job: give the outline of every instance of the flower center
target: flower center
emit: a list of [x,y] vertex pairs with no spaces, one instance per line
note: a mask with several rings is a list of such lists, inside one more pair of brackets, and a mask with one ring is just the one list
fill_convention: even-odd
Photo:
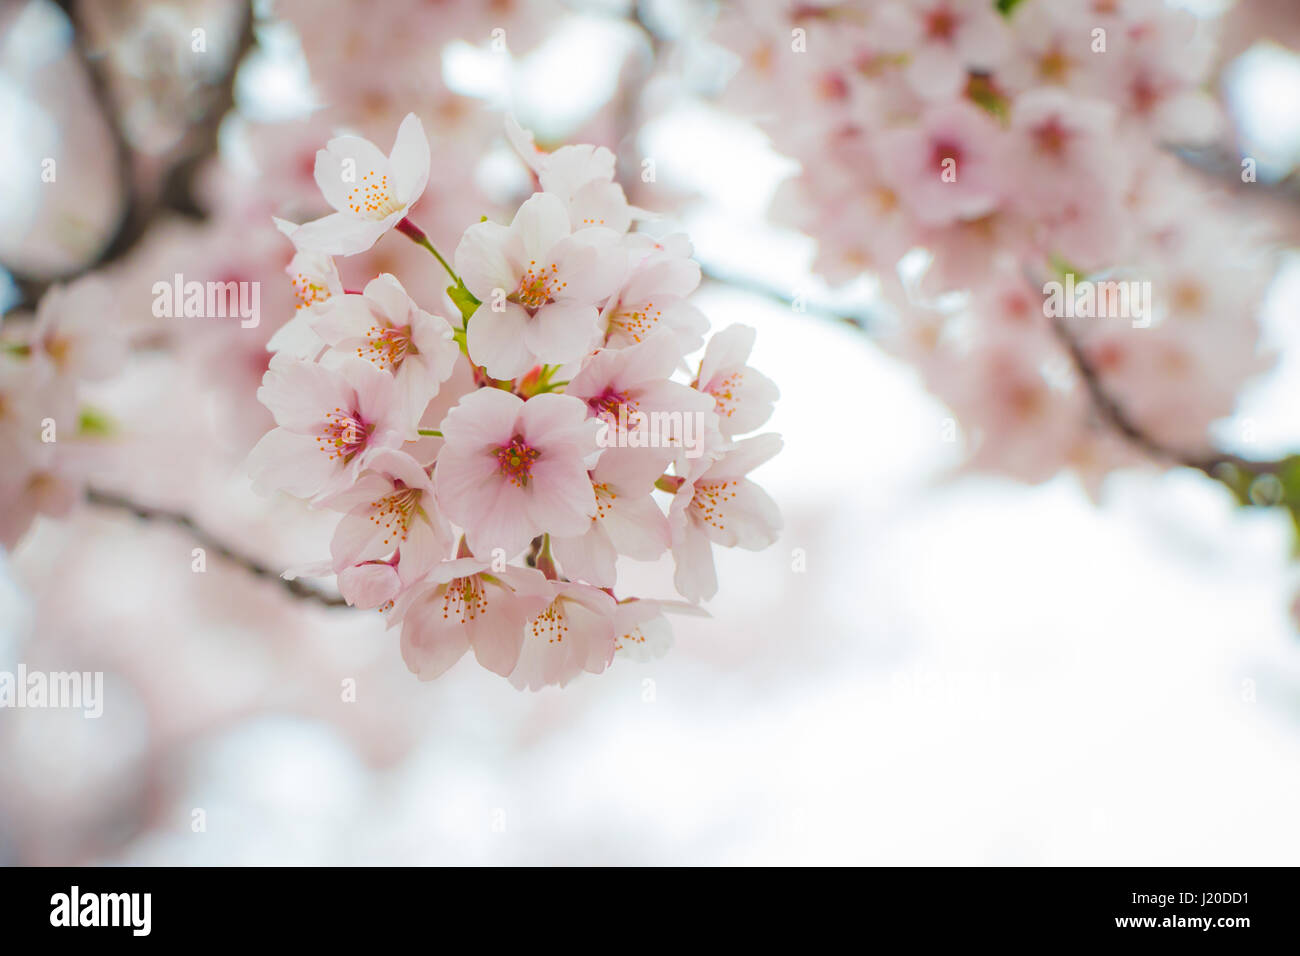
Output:
[[1060,157],[1064,154],[1069,137],[1069,133],[1062,124],[1059,117],[1052,117],[1033,129],[1032,134],[1036,145],[1040,152],[1056,157]]
[[515,434],[508,445],[499,446],[496,452],[500,473],[505,476],[508,482],[517,487],[526,486],[530,476],[533,463],[540,457],[540,451],[529,446],[521,436]]
[[611,489],[607,483],[592,483],[597,506],[597,513],[592,518],[593,523],[598,520],[604,518],[613,508],[617,494]]
[[328,299],[330,295],[328,288],[322,280],[310,277],[303,273],[299,273],[291,280],[294,292],[299,301],[296,308],[303,308]]
[[951,168],[955,169],[960,166],[963,158],[963,151],[959,143],[948,139],[941,139],[933,142],[931,157],[931,166],[938,171],[945,172],[950,168],[947,164],[951,159]]
[[320,434],[316,439],[319,449],[332,460],[337,459],[347,463],[366,446],[370,435],[374,430],[374,425],[365,423],[357,412],[345,412],[337,407],[328,414]]
[[689,507],[696,520],[714,527],[720,531],[725,530],[725,521],[723,511],[725,504],[736,497],[737,492],[733,490],[740,482],[734,479],[695,485],[693,497]]
[[631,401],[626,393],[618,392],[610,385],[601,394],[588,399],[587,403],[593,414],[600,416],[606,414],[611,417],[617,419],[619,408],[626,405],[629,416],[636,411],[635,403]]
[[372,326],[366,333],[366,347],[357,347],[357,355],[370,361],[382,370],[394,371],[400,367],[406,356],[418,352],[411,339],[409,326],[397,328],[378,326]]
[[353,213],[363,218],[373,220],[381,220],[403,208],[392,192],[388,176],[381,174],[375,170],[370,170],[362,178],[361,182],[353,186],[348,194],[348,206]]
[[656,327],[662,316],[662,310],[655,308],[653,302],[646,302],[642,307],[630,309],[620,309],[612,313],[609,322],[609,335],[617,329],[622,331],[636,342],[641,342],[646,335]]
[[569,626],[562,602],[558,597],[544,610],[534,618],[530,625],[532,637],[538,640],[544,640],[548,643],[558,643],[563,641],[565,634],[569,631]]
[[529,264],[522,275],[517,290],[507,298],[532,312],[553,301],[555,295],[566,287],[568,282],[559,281],[557,265],[553,263],[546,266],[538,267],[536,260],[530,260]]
[[743,371],[738,371],[709,384],[705,391],[715,399],[717,413],[722,416],[728,418],[733,416],[737,404],[736,395],[743,381]]
[[384,536],[383,544],[398,546],[407,539],[410,526],[420,504],[422,494],[421,490],[405,487],[400,481],[395,483],[395,488],[393,492],[372,502],[370,520],[383,530]]
[[945,7],[940,7],[929,12],[925,18],[925,33],[928,38],[947,42],[952,40],[956,31],[957,21],[953,13]]
[[462,624],[472,621],[487,611],[488,603],[486,593],[479,574],[466,577],[457,578],[449,582],[443,595],[443,620],[455,619]]

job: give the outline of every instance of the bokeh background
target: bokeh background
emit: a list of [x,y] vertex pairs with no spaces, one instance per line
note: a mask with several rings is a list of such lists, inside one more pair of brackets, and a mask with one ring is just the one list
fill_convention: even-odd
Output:
[[[403,3],[306,16],[312,4],[87,3],[64,8],[45,1],[5,3],[0,18],[0,245],[11,309],[50,276],[74,275],[90,261],[119,289],[116,320],[134,345],[127,368],[88,395],[114,422],[87,465],[92,485],[192,515],[207,531],[278,568],[326,554],[330,518],[252,495],[240,462],[268,421],[254,399],[270,328],[292,310],[280,272],[290,253],[268,216],[309,200],[310,158],[340,119],[328,111],[336,76],[315,73],[306,50],[371,51],[345,82],[374,84],[373,113],[348,117],[385,148],[406,109],[418,110],[435,141],[434,184],[416,219],[447,249],[465,225],[517,197],[522,177],[500,133],[507,109],[548,142],[607,142],[632,167],[652,156],[656,182],[627,178],[631,198],[689,231],[708,276],[696,300],[717,328],[741,321],[759,329],[753,360],[783,391],[770,427],[785,436],[785,451],[756,474],[785,514],[783,538],[767,552],[718,551],[720,590],[707,619],[676,618],[674,650],[655,663],[624,662],[564,689],[525,694],[466,662],[429,685],[406,672],[393,634],[371,613],[318,607],[215,557],[196,575],[185,530],[86,505],[63,519],[42,518],[0,562],[0,667],[105,672],[102,718],[61,710],[0,710],[0,862],[7,864],[1292,864],[1300,857],[1300,650],[1290,606],[1298,585],[1286,513],[1236,507],[1227,489],[1188,470],[1131,469],[1109,476],[1097,503],[1069,473],[1033,486],[962,470],[963,440],[912,369],[872,341],[878,308],[871,277],[834,289],[812,275],[813,240],[766,223],[772,195],[795,165],[711,99],[728,67],[706,41],[713,8],[696,3],[424,5],[418,25]],[[1224,60],[1214,79],[1238,137],[1284,185],[1300,155],[1300,19],[1293,4],[1248,1],[1249,31],[1226,4],[1196,4],[1198,14],[1225,16]],[[1282,361],[1248,389],[1220,432],[1228,445],[1248,427],[1258,455],[1300,449],[1300,258],[1289,252],[1260,318]],[[152,318],[149,288],[174,272],[263,280],[264,328],[252,333]],[[439,278],[423,259],[390,235],[358,269]],[[623,569],[643,593],[668,593],[671,563]],[[427,71],[378,69],[386,51],[406,45]],[[31,171],[47,155],[59,158],[58,183],[34,186]],[[1293,223],[1300,199],[1273,192],[1270,212]],[[124,213],[139,237],[105,259]],[[495,23],[507,23],[509,53],[493,48]],[[208,52],[188,56],[199,28]]]

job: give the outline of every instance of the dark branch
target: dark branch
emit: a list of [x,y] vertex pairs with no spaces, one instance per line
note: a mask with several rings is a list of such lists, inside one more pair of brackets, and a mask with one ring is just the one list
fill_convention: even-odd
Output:
[[1061,317],[1052,317],[1050,321],[1056,336],[1068,353],[1075,369],[1088,391],[1092,404],[1104,424],[1112,428],[1132,445],[1154,459],[1194,469],[1239,491],[1242,477],[1251,480],[1261,474],[1277,475],[1289,464],[1289,460],[1258,461],[1219,451],[1203,454],[1173,448],[1157,440],[1131,418],[1123,407],[1106,389],[1082,346]]
[[96,506],[124,511],[144,521],[168,523],[182,530],[207,551],[215,554],[255,576],[275,583],[296,598],[312,601],[329,608],[348,607],[346,601],[341,597],[320,591],[300,581],[282,578],[277,572],[255,559],[237,552],[202,528],[188,515],[178,512],[141,504],[114,493],[88,489],[87,501]]
[[194,180],[199,169],[217,151],[220,120],[234,105],[234,82],[240,65],[255,42],[255,24],[251,4],[241,4],[242,16],[238,37],[226,71],[211,87],[210,102],[184,138],[186,144],[161,178],[158,188],[146,195],[136,181],[136,157],[127,139],[111,91],[105,58],[90,51],[88,34],[73,2],[60,3],[73,28],[73,46],[91,86],[93,99],[112,139],[123,206],[118,223],[105,245],[88,261],[57,275],[29,275],[6,265],[25,304],[34,305],[51,285],[69,281],[125,257],[140,241],[163,213],[171,212],[195,218],[204,215],[194,195]]

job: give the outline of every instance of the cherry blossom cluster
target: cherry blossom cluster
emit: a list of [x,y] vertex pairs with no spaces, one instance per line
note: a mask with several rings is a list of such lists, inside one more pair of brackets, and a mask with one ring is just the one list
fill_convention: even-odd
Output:
[[[381,610],[400,632],[403,659],[422,680],[439,676],[471,649],[478,662],[522,688],[563,685],[582,672],[600,673],[618,653],[641,659],[662,653],[671,639],[666,612],[693,613],[717,591],[713,546],[763,549],[775,540],[781,520],[773,500],[746,476],[782,447],[775,433],[745,436],[768,421],[778,390],[748,363],[754,330],[735,325],[705,340],[708,320],[688,299],[701,278],[684,235],[654,236],[631,228],[649,215],[631,206],[614,178],[615,156],[605,148],[569,146],[545,153],[512,121],[506,132],[539,186],[506,224],[484,219],[467,226],[449,262],[409,216],[429,179],[430,148],[421,123],[412,113],[402,121],[388,155],[360,136],[338,136],[316,155],[315,178],[333,213],[302,225],[276,220],[296,249],[288,270],[301,305],[268,342],[273,354],[258,395],[277,423],[254,447],[248,462],[257,490],[286,492],[341,515],[327,562],[292,573],[337,575],[340,591],[353,606]],[[356,290],[343,288],[334,258],[360,254],[394,231],[428,250],[428,268],[447,272],[447,304],[417,304],[397,276],[381,272]],[[683,601],[635,597],[618,592],[618,557],[650,562],[670,551],[675,563],[674,585]],[[693,369],[685,356],[704,348]]]
[[0,547],[13,548],[39,513],[62,518],[80,501],[87,474],[95,463],[97,439],[111,424],[83,400],[86,385],[116,375],[126,358],[126,345],[116,326],[111,297],[103,280],[92,276],[65,286],[55,285],[42,296],[33,315],[8,315],[0,334],[0,444],[6,450],[0,460]]
[[757,120],[779,149],[802,162],[802,171],[779,192],[773,215],[818,240],[815,270],[834,283],[873,273],[899,325],[891,347],[918,365],[927,383],[963,422],[972,465],[1037,482],[1071,466],[1092,486],[1109,470],[1139,458],[1120,439],[1094,427],[1089,398],[1044,310],[1044,285],[1065,278],[1149,282],[1152,313],[1133,323],[1124,317],[1097,317],[1068,322],[1094,369],[1139,425],[1168,446],[1191,451],[1207,448],[1209,423],[1230,413],[1243,381],[1264,368],[1255,313],[1276,267],[1252,222],[1183,166],[1168,147],[1202,144],[1220,133],[1222,122],[1205,88],[1215,51],[1204,22],[1159,0],[1055,0],[1051,3],[984,0],[859,0],[844,3],[728,5],[713,36],[741,59],[724,99],[728,106]]

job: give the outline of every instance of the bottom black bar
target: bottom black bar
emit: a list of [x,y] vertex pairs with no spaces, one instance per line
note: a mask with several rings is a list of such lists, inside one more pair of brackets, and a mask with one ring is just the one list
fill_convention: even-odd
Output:
[[[886,941],[900,934],[915,945],[944,941],[1133,941],[1140,944],[1232,946],[1279,942],[1291,947],[1297,923],[1294,871],[1284,869],[840,869],[814,873],[634,871],[608,875],[556,870],[522,872],[459,872],[359,869],[14,868],[0,871],[0,906],[6,941],[76,935],[79,942],[200,939],[209,944],[283,938],[299,945],[373,940],[417,931],[434,947],[446,930],[461,933],[535,925],[544,937],[603,930],[607,924],[631,935],[659,938],[664,946],[698,942],[700,936],[738,937],[788,928],[809,938],[830,939],[844,931],[860,942]],[[671,928],[677,923],[699,927],[683,936]]]

